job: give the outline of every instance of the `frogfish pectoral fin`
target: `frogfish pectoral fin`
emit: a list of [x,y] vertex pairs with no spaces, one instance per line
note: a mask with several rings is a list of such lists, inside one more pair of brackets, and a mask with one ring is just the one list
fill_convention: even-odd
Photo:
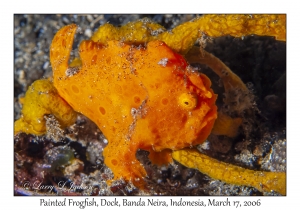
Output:
[[109,144],[104,149],[103,154],[105,158],[104,162],[112,171],[115,177],[107,183],[110,183],[115,180],[122,179],[126,181],[130,181],[137,187],[141,189],[145,189],[145,185],[144,178],[147,174],[143,166],[136,158],[136,153],[138,148],[134,145],[131,144],[125,140],[123,141],[115,141],[112,139],[110,139]]

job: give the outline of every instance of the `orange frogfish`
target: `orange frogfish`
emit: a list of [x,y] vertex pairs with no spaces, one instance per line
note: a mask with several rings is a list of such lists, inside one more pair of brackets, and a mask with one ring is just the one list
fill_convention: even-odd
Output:
[[74,110],[83,114],[96,123],[108,140],[108,144],[103,153],[106,165],[114,172],[114,181],[121,178],[131,182],[138,187],[145,188],[145,183],[143,179],[147,174],[143,166],[136,158],[136,153],[139,148],[150,152],[149,157],[153,164],[165,164],[172,162],[171,151],[199,144],[206,140],[211,131],[217,117],[216,96],[211,88],[211,81],[204,75],[193,71],[183,57],[172,50],[163,41],[151,41],[145,45],[130,45],[117,41],[108,41],[105,45],[90,40],[82,42],[79,47],[81,65],[77,66],[69,65],[70,54],[77,26],[73,24],[64,27],[58,31],[53,40],[50,50],[50,59],[53,70],[53,82],[60,96],[69,103]]

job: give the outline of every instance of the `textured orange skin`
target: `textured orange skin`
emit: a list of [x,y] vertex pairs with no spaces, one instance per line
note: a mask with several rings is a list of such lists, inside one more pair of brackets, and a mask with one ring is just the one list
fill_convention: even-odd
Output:
[[[54,76],[54,84],[60,95],[76,110],[94,121],[109,141],[108,145],[104,150],[105,164],[113,171],[115,180],[122,178],[128,181],[132,181],[136,186],[143,188],[144,184],[143,178],[147,173],[135,156],[137,150],[142,149],[150,152],[149,157],[153,163],[164,164],[172,161],[170,151],[179,149],[202,143],[210,133],[217,115],[217,108],[215,104],[216,96],[210,88],[211,82],[205,75],[188,71],[188,65],[182,56],[172,51],[167,45],[160,41],[149,42],[146,47],[131,46],[117,41],[108,41],[107,45],[102,45],[92,41],[84,41],[80,44],[79,51],[82,64],[78,73],[72,76],[67,76],[66,71],[69,67],[68,62],[77,25],[69,25],[59,30],[53,40],[50,51],[50,59]],[[187,109],[179,97],[183,94],[191,94],[197,102],[195,107]],[[161,64],[161,60],[167,58],[166,65]]]

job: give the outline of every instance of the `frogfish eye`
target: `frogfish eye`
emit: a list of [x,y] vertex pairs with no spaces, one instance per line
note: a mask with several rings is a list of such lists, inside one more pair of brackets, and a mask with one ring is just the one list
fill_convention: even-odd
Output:
[[180,95],[178,99],[179,105],[183,108],[188,110],[192,110],[197,106],[198,102],[198,98],[196,94],[192,93],[184,93]]

